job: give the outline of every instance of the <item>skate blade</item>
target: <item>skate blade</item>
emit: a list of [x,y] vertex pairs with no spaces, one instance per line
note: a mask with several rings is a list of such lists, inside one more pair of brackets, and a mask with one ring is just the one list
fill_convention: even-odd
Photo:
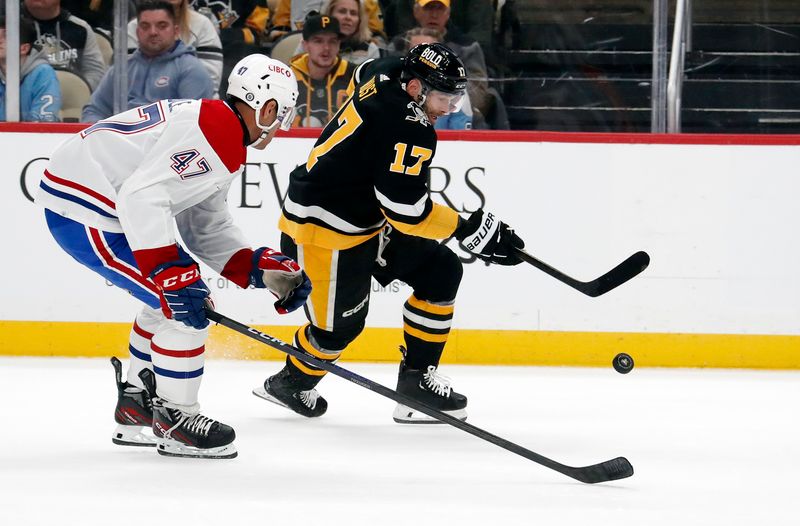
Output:
[[[402,404],[398,404],[395,409],[393,415],[393,419],[396,423],[407,424],[443,424],[444,422],[435,419],[423,413]],[[466,408],[452,411],[443,411],[443,413],[463,421],[467,420],[467,415]]]
[[151,434],[144,434],[143,429],[150,429],[143,426],[134,426],[119,424],[112,435],[112,442],[118,445],[140,447],[156,447],[156,438]]
[[233,444],[229,444],[213,448],[206,449],[193,447],[174,440],[166,439],[158,439],[157,446],[157,450],[160,455],[173,457],[192,458],[215,459],[229,459],[237,457],[238,452]]
[[253,389],[252,393],[256,396],[280,406],[285,408],[290,409],[286,404],[275,398],[268,393],[263,386]]

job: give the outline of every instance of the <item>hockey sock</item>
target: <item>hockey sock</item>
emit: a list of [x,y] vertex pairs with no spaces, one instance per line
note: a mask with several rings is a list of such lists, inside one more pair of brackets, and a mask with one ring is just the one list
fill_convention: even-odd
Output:
[[150,348],[153,335],[157,330],[164,318],[160,310],[145,306],[137,316],[134,322],[130,333],[129,340],[130,363],[127,375],[127,382],[133,386],[140,388],[145,388],[139,377],[139,372],[144,369],[151,368],[151,353]]
[[404,331],[404,337],[406,344],[405,362],[407,366],[413,369],[424,369],[429,365],[437,366],[447,340],[450,330],[454,309],[454,302],[431,302],[419,299],[413,294],[406,302],[403,309]]
[[[332,350],[322,347],[313,336],[309,334],[312,325],[308,324],[298,329],[295,335],[294,342],[295,346],[322,360],[333,363],[340,357],[342,350]],[[313,383],[314,386],[327,372],[299,360],[293,356],[287,356],[287,364],[291,368],[304,375],[317,378]],[[312,377],[308,380],[312,381]]]
[[202,378],[204,365],[204,347],[208,334],[208,329],[198,330],[189,327],[179,322],[165,321],[154,335],[151,342],[151,352],[153,371],[156,376],[156,383],[157,393],[159,397],[171,403],[192,406],[197,403],[198,393]]

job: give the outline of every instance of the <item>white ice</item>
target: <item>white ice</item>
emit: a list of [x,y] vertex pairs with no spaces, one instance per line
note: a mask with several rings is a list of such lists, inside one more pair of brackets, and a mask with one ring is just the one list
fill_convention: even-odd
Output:
[[[310,421],[251,395],[249,391],[282,365],[276,362],[208,361],[201,393],[203,412],[235,427],[239,457],[233,460],[176,459],[160,456],[152,449],[114,446],[110,440],[116,396],[112,368],[107,359],[0,358],[0,525],[126,525],[130,524],[263,525],[569,525],[797,525],[800,521],[797,476],[800,465],[799,423],[800,372],[769,372],[638,368],[624,377],[610,369],[443,366],[441,372],[453,378],[455,388],[469,396],[469,423],[568,465],[586,465],[625,455],[635,467],[633,478],[596,485],[582,484],[450,426],[411,426],[392,423],[394,402],[330,374],[319,387],[331,406],[324,417]],[[397,365],[346,363],[340,365],[393,388]]]

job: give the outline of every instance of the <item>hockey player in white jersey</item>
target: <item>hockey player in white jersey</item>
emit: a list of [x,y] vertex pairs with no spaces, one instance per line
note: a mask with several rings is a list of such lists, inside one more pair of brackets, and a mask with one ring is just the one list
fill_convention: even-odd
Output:
[[[229,214],[226,199],[229,186],[245,164],[247,146],[264,149],[278,130],[290,128],[298,93],[295,76],[287,65],[262,55],[249,55],[232,68],[225,100],[164,100],[127,111],[90,126],[69,139],[54,152],[43,175],[36,201],[44,208],[48,226],[59,246],[77,260],[145,303],[134,323],[129,339],[130,363],[126,382],[122,382],[120,362],[112,358],[117,373],[118,401],[115,416],[118,426],[112,438],[117,445],[156,446],[160,454],[210,458],[235,458],[234,429],[199,413],[198,399],[209,323],[203,308],[210,295],[196,263],[187,250],[215,271],[242,287],[266,288],[278,298],[274,306],[280,314],[302,307],[312,287],[306,275],[293,259],[266,247],[251,249]],[[142,431],[151,425],[154,437]],[[176,226],[184,245],[177,244]]]

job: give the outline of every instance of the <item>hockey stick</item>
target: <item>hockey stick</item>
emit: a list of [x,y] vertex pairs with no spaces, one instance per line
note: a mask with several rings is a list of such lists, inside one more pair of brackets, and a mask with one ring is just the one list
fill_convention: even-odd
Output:
[[552,267],[521,249],[517,249],[517,254],[519,258],[569,286],[591,297],[597,297],[606,293],[623,284],[639,274],[647,268],[650,262],[650,257],[645,251],[639,251],[632,255],[605,274],[591,281],[585,282],[577,280]]
[[217,323],[317,367],[399,403],[410,407],[440,421],[450,425],[572,478],[585,483],[597,483],[625,478],[633,475],[633,467],[626,458],[620,457],[594,465],[582,467],[572,467],[557,462],[525,448],[421,403],[411,398],[339,366],[319,359],[287,343],[227,317],[214,311],[210,307],[206,307],[206,313],[209,319]]

